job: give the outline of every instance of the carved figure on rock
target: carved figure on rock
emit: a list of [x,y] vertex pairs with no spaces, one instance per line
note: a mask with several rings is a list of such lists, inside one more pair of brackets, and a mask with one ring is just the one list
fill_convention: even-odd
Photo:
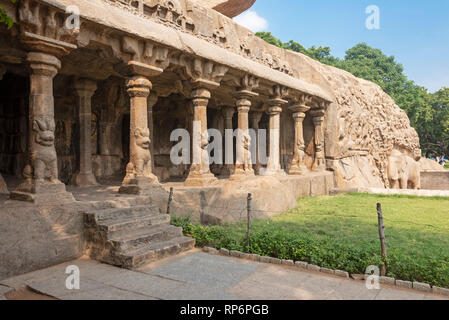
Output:
[[420,177],[420,168],[419,163],[409,156],[405,155],[395,149],[388,158],[388,177],[390,184],[390,188],[395,189],[414,189],[416,190],[421,188]]
[[141,175],[149,176],[151,173],[151,155],[149,150],[151,141],[149,135],[149,129],[147,128],[143,129],[139,128],[135,128],[135,140],[136,148],[134,148],[133,156],[134,162],[134,171],[137,176],[143,176]]
[[55,129],[55,125],[54,120],[47,118],[33,120],[32,128],[34,132],[34,142],[36,146],[31,154],[31,164],[33,171],[34,178],[38,181],[42,181],[46,179],[53,183],[59,183],[58,176],[57,157],[54,143],[55,137],[54,133]]
[[209,154],[207,150],[207,149],[209,145],[209,137],[207,133],[208,132],[206,132],[201,135],[201,159],[202,159],[200,172],[203,174],[204,173],[208,173],[210,169],[209,168],[210,163],[209,160]]

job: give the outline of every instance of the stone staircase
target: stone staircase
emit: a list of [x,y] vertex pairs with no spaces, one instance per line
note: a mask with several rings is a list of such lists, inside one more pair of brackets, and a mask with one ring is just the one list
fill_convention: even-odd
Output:
[[183,236],[182,228],[170,225],[170,215],[161,214],[157,208],[147,204],[122,208],[109,208],[85,213],[84,217],[86,246],[90,257],[96,260],[128,269],[134,269],[159,259],[192,249],[195,244],[195,239]]

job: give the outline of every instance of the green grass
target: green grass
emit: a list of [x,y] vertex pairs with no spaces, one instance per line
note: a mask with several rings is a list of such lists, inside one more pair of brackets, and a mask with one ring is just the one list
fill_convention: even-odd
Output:
[[449,198],[426,198],[402,196],[385,196],[362,194],[347,194],[332,197],[324,196],[302,198],[298,200],[298,207],[268,220],[254,220],[250,247],[246,248],[246,223],[239,223],[221,226],[202,226],[190,223],[187,219],[173,218],[174,224],[183,226],[186,234],[195,237],[199,246],[209,245],[219,248],[235,249],[280,258],[304,261],[329,268],[344,270],[354,273],[363,273],[368,265],[381,265],[381,261],[376,204],[381,202],[383,209],[388,254],[387,267],[387,275],[403,280],[420,281],[449,288]]
[[444,168],[448,170],[449,170],[449,161],[445,163]]

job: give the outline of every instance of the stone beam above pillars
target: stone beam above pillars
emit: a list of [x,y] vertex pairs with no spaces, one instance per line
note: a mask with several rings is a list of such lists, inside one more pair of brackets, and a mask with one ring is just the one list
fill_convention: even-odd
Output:
[[282,173],[282,169],[280,163],[280,115],[282,112],[282,106],[289,102],[282,98],[288,94],[288,89],[284,87],[278,86],[274,86],[272,90],[272,94],[271,99],[267,102],[269,107],[267,113],[269,116],[269,157],[267,167],[266,169],[262,170],[261,175],[273,175]]
[[74,84],[75,92],[77,96],[78,120],[80,143],[79,153],[79,170],[77,171],[72,179],[72,183],[77,186],[84,187],[97,185],[96,179],[92,171],[92,159],[91,136],[91,123],[92,115],[91,111],[92,97],[97,89],[97,85],[95,81],[88,79],[77,79]]
[[305,118],[307,112],[311,109],[312,97],[308,95],[302,95],[288,108],[292,113],[295,124],[295,136],[293,153],[293,157],[289,167],[288,172],[291,175],[303,175],[307,172],[307,168],[305,164],[305,147],[303,126],[303,122]]

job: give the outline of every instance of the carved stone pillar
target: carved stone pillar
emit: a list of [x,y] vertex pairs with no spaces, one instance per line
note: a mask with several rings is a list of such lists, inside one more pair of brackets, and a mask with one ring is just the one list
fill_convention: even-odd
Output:
[[325,161],[324,148],[323,133],[324,113],[325,115],[324,109],[316,109],[311,111],[311,114],[313,118],[314,128],[315,153],[315,159],[312,167],[312,171],[317,172],[325,171],[326,167]]
[[148,126],[148,122],[147,99],[152,88],[152,84],[145,76],[136,75],[128,78],[127,83],[127,91],[130,97],[130,161],[126,168],[126,175],[119,192],[127,194],[139,194],[145,191],[145,187],[154,184],[158,184],[158,179],[152,172],[152,156],[150,150],[150,134]]
[[246,91],[240,91],[237,95],[236,105],[238,113],[238,126],[236,150],[236,162],[233,174],[231,178],[237,179],[243,176],[250,175],[254,175],[254,171],[252,167],[251,158],[251,138],[249,134],[249,119],[248,115],[251,107],[251,102],[249,98],[254,95],[252,92]]
[[97,185],[96,179],[92,171],[92,159],[91,136],[91,100],[97,88],[96,82],[88,79],[81,79],[75,82],[75,91],[78,97],[78,116],[80,140],[79,171],[73,176],[73,184],[84,187],[89,186]]
[[193,111],[192,124],[192,162],[189,174],[185,182],[186,186],[207,186],[217,180],[214,175],[210,172],[210,163],[207,148],[209,144],[207,130],[207,106],[211,95],[210,90],[219,87],[221,81],[228,70],[228,67],[198,58],[190,59],[186,57],[181,57],[181,63],[183,66],[184,77],[190,78],[192,86],[192,91],[191,95]]
[[269,107],[267,113],[269,116],[269,158],[266,170],[261,170],[263,171],[262,175],[271,175],[278,174],[282,173],[280,162],[280,115],[282,111],[282,106],[288,102],[284,100],[279,95],[269,100]]
[[50,201],[74,201],[73,197],[70,193],[66,192],[65,185],[59,181],[58,176],[57,154],[55,148],[55,132],[54,109],[53,86],[53,79],[61,65],[60,60],[53,55],[35,52],[29,52],[26,59],[30,66],[31,73],[30,78],[30,99],[29,103],[30,131],[29,145],[30,159],[30,164],[25,167],[24,172],[25,180],[15,191],[11,193],[10,198],[16,200],[30,201],[37,203],[47,203]]
[[[148,98],[147,104],[148,120],[148,126],[150,133],[150,152],[153,157],[154,154],[154,126],[153,109],[156,104],[158,100],[158,96],[155,92],[151,92]],[[154,170],[154,161],[152,161],[152,170]]]
[[[226,141],[226,130],[233,130],[233,116],[235,112],[235,108],[231,107],[224,107],[222,110],[224,122],[224,135],[223,133],[224,141],[224,151],[225,149],[224,156],[225,160],[220,175],[223,176],[229,177],[234,171],[234,164],[226,164],[226,152],[228,148],[231,154],[233,154],[233,139],[232,137],[230,141]],[[230,143],[230,145],[226,149],[226,143]]]
[[185,186],[206,186],[217,180],[214,175],[210,171],[209,155],[207,149],[209,143],[209,139],[207,131],[207,106],[211,95],[209,90],[205,88],[198,88],[193,90],[191,95],[193,108],[192,127],[192,162],[189,174],[185,182]]
[[251,112],[249,116],[251,129],[254,129],[256,136],[256,141],[252,141],[254,142],[252,143],[256,145],[256,147],[255,164],[254,163],[253,167],[255,174],[260,174],[261,164],[260,165],[259,152],[259,124],[261,120],[262,116],[262,112]]
[[306,114],[311,108],[305,105],[297,104],[289,108],[293,112],[293,116],[295,123],[295,129],[294,150],[293,158],[291,162],[288,174],[293,175],[303,175],[307,172],[307,168],[305,164],[305,158],[304,160],[305,152],[305,147],[303,127],[303,122],[305,118]]

